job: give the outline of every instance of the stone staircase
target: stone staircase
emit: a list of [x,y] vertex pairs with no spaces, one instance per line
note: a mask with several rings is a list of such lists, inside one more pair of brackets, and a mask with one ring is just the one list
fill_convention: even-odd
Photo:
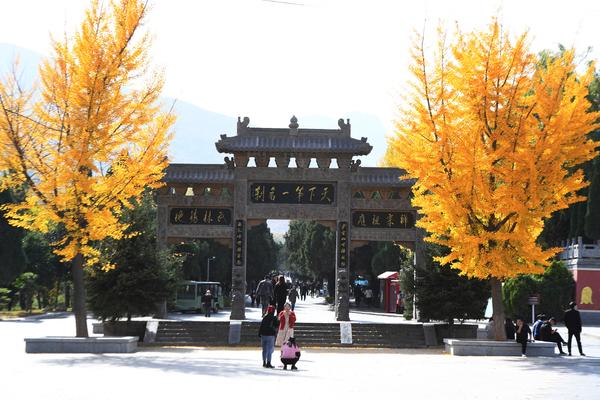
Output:
[[[295,327],[295,336],[302,347],[348,347],[371,348],[404,348],[425,347],[425,339],[422,324],[352,324],[353,344],[341,344],[340,323],[298,323]],[[160,321],[155,340],[155,345],[204,346],[229,346],[229,337],[230,323],[226,321],[221,322],[195,321]],[[260,346],[260,339],[258,335],[259,322],[242,321],[241,325],[239,346]]]
[[229,329],[229,321],[222,322],[186,321],[160,321],[155,339],[155,345],[203,346],[224,346],[228,345]]
[[339,323],[296,323],[294,330],[294,335],[298,343],[302,347],[337,347],[342,346],[340,343],[340,327]]

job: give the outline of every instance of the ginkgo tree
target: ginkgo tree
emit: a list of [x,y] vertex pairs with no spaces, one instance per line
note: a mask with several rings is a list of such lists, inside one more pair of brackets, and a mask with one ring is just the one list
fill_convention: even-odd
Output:
[[53,55],[39,66],[39,89],[26,90],[20,85],[15,72],[0,80],[0,189],[17,186],[26,192],[23,202],[3,206],[3,210],[12,225],[43,232],[58,226],[64,234],[54,249],[65,262],[71,262],[74,285],[74,308],[77,336],[87,336],[85,292],[83,267],[98,262],[99,254],[95,243],[106,238],[120,239],[127,227],[119,218],[125,208],[131,208],[145,188],[157,187],[167,164],[167,149],[175,116],[162,110],[159,99],[164,82],[162,75],[148,68],[149,33],[140,31],[148,11],[147,2],[136,0],[116,0],[106,4],[92,1],[79,28],[73,36],[53,41]]
[[[403,168],[409,177],[416,178],[413,203],[422,215],[417,224],[429,233],[426,240],[449,247],[449,255],[437,258],[440,263],[450,265],[469,277],[490,278],[494,321],[504,321],[501,287],[503,279],[524,273],[540,273],[560,248],[543,249],[536,241],[546,219],[554,212],[582,199],[576,192],[587,185],[579,165],[595,156],[595,145],[586,135],[597,126],[598,112],[589,112],[590,104],[586,97],[594,71],[593,64],[579,71],[573,48],[549,59],[543,66],[531,50],[527,33],[512,37],[495,18],[486,29],[450,34],[439,28],[436,42],[431,50],[425,46],[424,35],[416,33],[412,53],[411,71],[413,78],[396,122],[396,131],[389,141],[386,163]],[[495,335],[498,340],[505,338],[503,323],[495,323]]]

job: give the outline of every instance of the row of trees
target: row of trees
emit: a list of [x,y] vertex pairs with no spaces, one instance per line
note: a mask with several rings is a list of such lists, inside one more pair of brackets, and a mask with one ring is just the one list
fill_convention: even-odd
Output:
[[[121,215],[121,222],[128,225],[124,238],[119,240],[109,239],[96,244],[100,255],[99,262],[86,269],[87,277],[87,299],[90,310],[99,318],[113,320],[134,315],[149,315],[156,312],[158,302],[174,300],[176,282],[180,280],[207,280],[207,258],[214,257],[210,266],[210,280],[222,282],[227,285],[231,280],[231,248],[216,241],[190,241],[162,250],[157,247],[156,226],[156,207],[151,193],[147,192],[134,206]],[[0,295],[0,307],[19,302],[22,310],[31,310],[35,298],[39,308],[58,308],[58,294],[62,292],[68,271],[52,251],[48,239],[43,235],[33,232],[23,234],[22,230],[3,224],[0,228],[8,227],[16,239],[11,241],[11,251],[0,253],[4,261],[18,253],[20,258],[11,260],[12,274],[2,286],[8,286]],[[278,246],[265,223],[250,229],[248,233],[248,280],[260,279],[267,273],[277,269]],[[111,270],[102,270],[105,264],[115,265]],[[54,240],[58,240],[59,232],[54,232]],[[5,275],[9,269],[2,268]]]

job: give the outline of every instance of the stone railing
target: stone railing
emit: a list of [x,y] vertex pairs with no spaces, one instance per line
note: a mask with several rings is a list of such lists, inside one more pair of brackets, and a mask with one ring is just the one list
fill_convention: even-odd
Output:
[[578,237],[576,241],[574,240],[569,241],[563,245],[564,249],[560,254],[560,259],[565,260],[571,259],[586,258],[600,258],[600,244],[583,244],[582,238]]

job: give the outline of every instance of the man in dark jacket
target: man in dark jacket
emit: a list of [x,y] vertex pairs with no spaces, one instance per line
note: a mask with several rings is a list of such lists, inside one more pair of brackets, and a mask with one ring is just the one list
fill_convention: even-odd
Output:
[[206,290],[205,294],[202,296],[201,300],[202,300],[205,317],[210,317],[211,313],[212,304],[212,300],[213,298],[211,293],[210,290]]
[[273,286],[271,282],[271,278],[267,275],[262,281],[260,281],[257,287],[255,295],[257,297],[260,299],[260,303],[262,307],[262,313],[263,315],[267,312],[267,307],[270,303],[273,296]]
[[586,356],[583,352],[581,343],[580,334],[582,330],[582,324],[580,314],[576,307],[576,303],[572,301],[569,305],[569,310],[565,311],[564,318],[565,325],[568,330],[568,342],[567,347],[568,351],[568,355],[571,356],[571,349],[572,337],[575,336],[577,343],[579,352],[581,356]]
[[541,341],[552,342],[556,343],[558,347],[560,355],[565,355],[568,353],[563,352],[562,347],[563,344],[567,344],[560,335],[554,327],[556,323],[556,319],[552,316],[548,321],[544,322],[540,330],[540,337]]

